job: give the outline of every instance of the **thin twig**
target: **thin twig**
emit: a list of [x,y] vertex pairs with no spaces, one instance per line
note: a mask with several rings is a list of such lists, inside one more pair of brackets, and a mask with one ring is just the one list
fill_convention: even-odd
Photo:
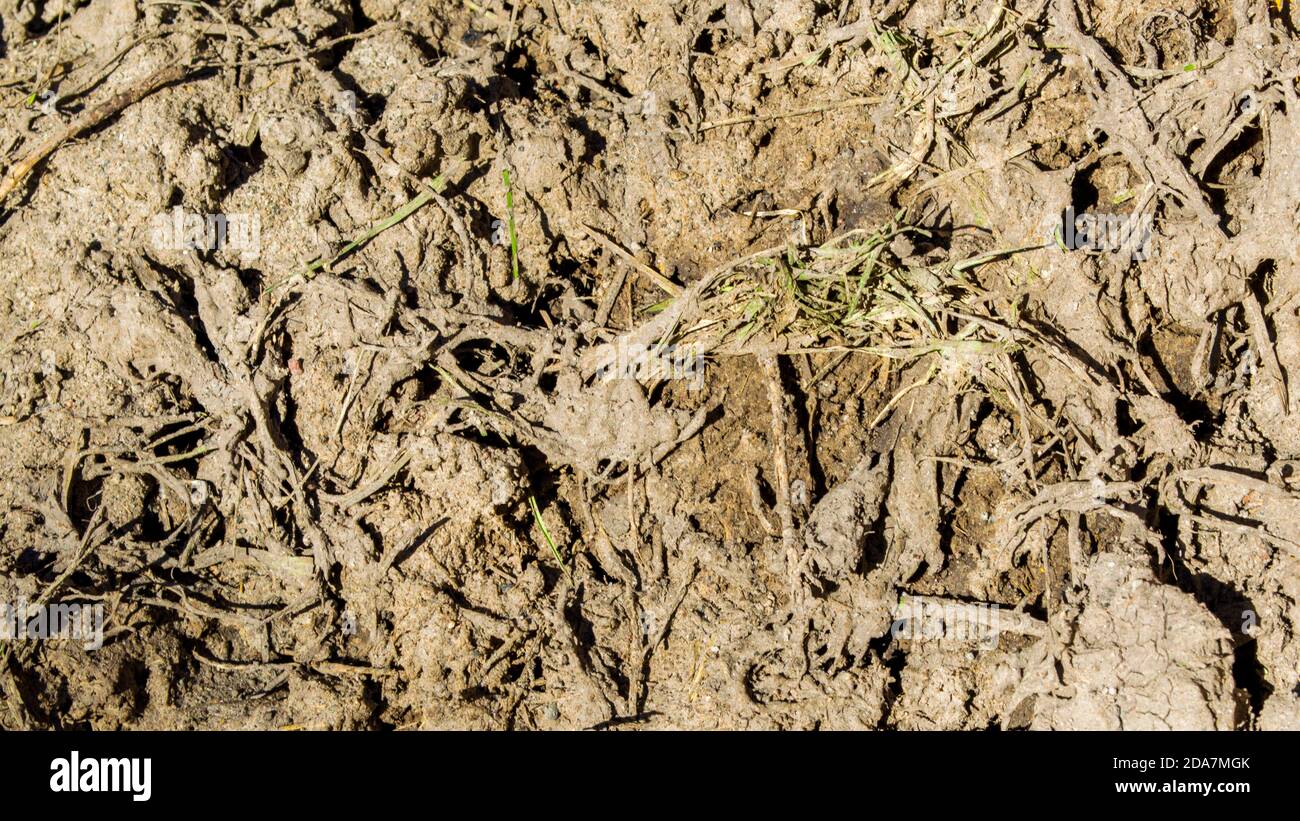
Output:
[[157,71],[101,104],[87,111],[62,130],[49,136],[21,160],[10,167],[0,180],[0,204],[31,173],[35,166],[52,154],[64,143],[97,126],[152,93],[166,86],[186,79],[191,70],[188,66],[170,65]]

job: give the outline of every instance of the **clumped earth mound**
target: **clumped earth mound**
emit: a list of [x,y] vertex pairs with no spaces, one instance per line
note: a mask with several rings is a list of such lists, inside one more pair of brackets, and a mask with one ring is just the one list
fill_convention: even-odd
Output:
[[395,0],[141,4],[128,0],[0,1],[0,142],[7,170],[0,190],[0,601],[103,606],[105,643],[8,640],[0,648],[0,726],[7,728],[1300,728],[1300,477],[1300,276],[1293,237],[1300,208],[1300,63],[1294,7],[1255,0],[1114,3],[1097,0],[690,0],[401,3]]

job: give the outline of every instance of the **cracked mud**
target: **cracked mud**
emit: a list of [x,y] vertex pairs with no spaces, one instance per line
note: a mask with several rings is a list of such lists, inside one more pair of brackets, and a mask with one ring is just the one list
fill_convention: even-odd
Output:
[[0,605],[89,608],[102,615],[102,644],[0,633],[0,728],[503,728],[1300,729],[1300,257],[1300,51],[1294,7],[1255,0],[704,0],[479,2],[370,0],[145,4],[127,0],[0,1],[0,150]]

